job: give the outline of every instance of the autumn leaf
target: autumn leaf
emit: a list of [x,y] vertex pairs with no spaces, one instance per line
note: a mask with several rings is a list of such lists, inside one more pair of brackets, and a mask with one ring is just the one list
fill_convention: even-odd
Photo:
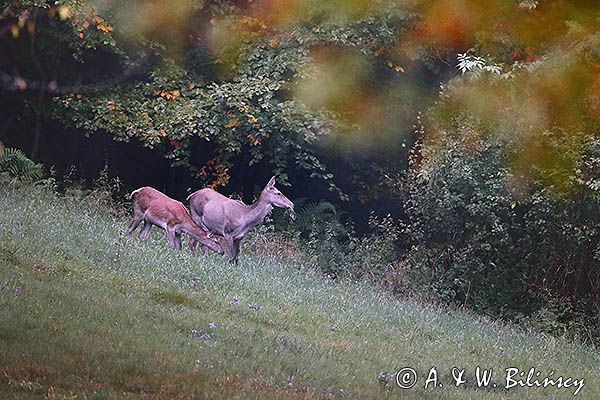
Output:
[[254,145],[260,145],[261,143],[260,139],[256,138],[254,135],[250,134],[248,134],[247,137],[251,142]]
[[106,33],[113,31],[113,27],[107,24],[105,20],[101,17],[97,16],[93,16],[92,20],[96,25],[96,29],[102,31]]
[[119,111],[120,109],[120,107],[112,101],[110,100],[107,101],[107,106],[110,111]]
[[162,90],[158,89],[153,92],[157,95],[159,95],[167,100],[173,100],[181,96],[181,94],[180,90],[176,89],[172,90]]
[[405,71],[402,67],[398,65],[394,65],[394,63],[388,60],[388,61],[385,62],[385,65],[399,73],[404,73]]
[[237,127],[241,125],[240,121],[237,117],[234,117],[230,118],[224,126],[226,127],[224,128],[233,128]]
[[64,20],[63,21],[71,17],[71,10],[69,6],[67,5],[62,5],[58,7],[58,13],[60,20]]
[[15,24],[10,27],[11,33],[14,39],[17,39],[19,36],[20,32],[19,27]]
[[113,29],[113,27],[104,23],[97,25],[97,29],[102,31],[106,33],[111,32]]

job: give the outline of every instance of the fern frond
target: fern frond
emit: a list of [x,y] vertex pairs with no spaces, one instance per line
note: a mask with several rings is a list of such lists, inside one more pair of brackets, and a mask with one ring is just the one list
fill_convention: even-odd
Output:
[[34,181],[40,179],[43,175],[43,166],[34,162],[27,157],[21,150],[13,148],[5,148],[3,152],[0,156],[0,177],[3,179],[17,179],[27,181]]

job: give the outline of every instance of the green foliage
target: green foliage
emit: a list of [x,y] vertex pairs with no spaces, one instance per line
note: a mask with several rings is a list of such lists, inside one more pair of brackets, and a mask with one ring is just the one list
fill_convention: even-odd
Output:
[[[268,243],[272,243],[273,247],[283,246],[278,241],[282,236],[286,239],[284,246],[295,251],[289,252],[280,252],[283,258],[291,259],[305,266],[309,265],[330,277],[340,279],[350,278],[358,280],[364,279],[377,284],[383,284],[397,291],[404,283],[399,265],[398,243],[401,233],[398,223],[389,216],[379,218],[372,214],[368,221],[373,233],[362,236],[357,235],[351,223],[345,217],[345,213],[338,211],[334,205],[325,201],[310,201],[295,198],[296,210],[292,219],[282,218],[280,213],[276,213],[268,223],[275,229],[261,229],[253,235],[263,240],[262,248],[269,247]],[[276,251],[267,252],[276,256]]]
[[31,182],[40,179],[43,175],[43,165],[35,163],[26,156],[21,150],[12,148],[5,148],[0,154],[0,181],[21,180]]
[[[413,158],[424,157],[421,164],[414,163],[407,180],[405,209],[409,217],[406,233],[411,244],[407,265],[409,276],[417,284],[428,289],[443,299],[503,316],[530,315],[552,307],[548,305],[559,300],[572,303],[579,313],[587,313],[590,320],[587,330],[596,334],[600,322],[595,311],[599,302],[600,274],[600,206],[596,184],[600,171],[597,167],[598,139],[588,138],[580,151],[575,151],[569,138],[558,135],[546,135],[546,145],[552,147],[562,156],[552,167],[532,168],[528,176],[516,176],[508,167],[507,158],[512,157],[511,146],[493,139],[482,139],[468,123],[456,128],[457,136],[448,135],[445,141],[426,146]],[[562,188],[549,186],[549,182],[557,182],[556,175],[564,177]],[[578,314],[570,312],[571,318],[562,325],[572,327]],[[573,161],[573,153],[583,155]]]
[[[119,2],[97,3],[93,1],[72,0],[58,3],[18,1],[3,14],[21,19],[14,27],[20,40],[10,44],[19,56],[19,46],[30,46],[22,38],[28,35],[37,41],[34,49],[37,62],[50,65],[38,79],[51,82],[52,98],[32,96],[25,101],[32,115],[48,117],[91,134],[101,131],[110,133],[118,141],[136,141],[163,154],[173,165],[187,168],[191,176],[206,185],[225,186],[233,171],[254,168],[275,173],[282,185],[287,185],[290,172],[316,179],[320,184],[346,198],[333,181],[333,176],[319,157],[317,144],[337,130],[347,125],[346,116],[326,107],[329,103],[310,107],[293,93],[297,87],[315,75],[315,49],[341,49],[358,57],[370,68],[386,64],[382,49],[391,46],[409,19],[409,13],[391,4],[372,8],[322,7],[315,3],[313,13],[300,16],[308,22],[287,26],[269,25],[268,15],[257,17],[236,2],[175,2],[158,10],[154,20],[141,16],[148,5],[142,0],[126,6]],[[24,58],[20,66],[29,76],[41,75],[38,67]],[[338,18],[337,12],[348,13],[347,18]],[[175,20],[183,9],[186,18]],[[34,82],[23,81],[22,85],[34,87]],[[75,69],[65,66],[75,60]],[[394,72],[392,63],[385,67]],[[29,34],[24,26],[32,26]]]
[[[303,235],[319,234],[324,232],[327,223],[336,225],[339,230],[343,230],[343,225],[339,220],[340,216],[336,208],[332,203],[325,201],[308,201],[306,198],[294,199],[295,205],[294,217],[292,221],[293,229]],[[274,221],[278,226],[282,226],[281,221]]]
[[350,276],[353,268],[348,264],[349,244],[354,238],[354,233],[351,224],[342,222],[343,213],[339,213],[334,205],[326,201],[310,201],[304,198],[295,199],[296,209],[291,219],[284,219],[276,213],[271,222],[276,229],[290,236],[291,240],[297,243],[296,247],[300,248],[300,257],[304,263],[309,264],[329,276],[334,277]]

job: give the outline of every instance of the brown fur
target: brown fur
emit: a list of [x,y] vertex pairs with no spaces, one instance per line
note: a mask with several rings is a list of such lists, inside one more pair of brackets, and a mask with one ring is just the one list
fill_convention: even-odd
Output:
[[218,253],[222,254],[222,249],[217,242],[209,238],[207,232],[200,228],[192,219],[187,209],[182,203],[171,198],[156,189],[149,187],[143,187],[131,193],[134,212],[134,217],[126,233],[130,235],[134,232],[143,220],[144,226],[140,232],[140,238],[144,239],[148,236],[151,226],[156,225],[166,230],[170,246],[181,250],[181,241],[180,237],[182,232],[188,234],[193,240],[201,242],[205,246]]

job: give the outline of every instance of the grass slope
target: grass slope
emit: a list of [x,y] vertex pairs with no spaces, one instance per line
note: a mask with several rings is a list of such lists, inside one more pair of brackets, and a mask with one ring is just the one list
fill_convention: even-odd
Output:
[[[172,399],[207,398],[273,399],[283,398],[548,399],[573,398],[573,388],[531,388],[503,389],[505,368],[538,369],[543,379],[552,369],[559,375],[585,379],[586,386],[576,398],[599,399],[600,354],[595,350],[563,340],[535,335],[456,311],[444,311],[409,301],[399,301],[363,285],[346,282],[333,284],[275,259],[261,258],[245,252],[239,266],[231,267],[220,257],[197,258],[186,252],[171,251],[163,234],[156,230],[147,242],[122,236],[128,221],[111,215],[88,201],[58,197],[40,189],[0,189],[0,398]],[[419,382],[413,389],[401,390],[390,380],[387,386],[377,378],[380,372],[392,373],[407,365],[419,372]],[[474,367],[493,368],[495,388],[477,388],[474,382]],[[425,375],[435,366],[444,387],[424,390]],[[457,388],[452,385],[451,367],[466,368],[467,383]]]

